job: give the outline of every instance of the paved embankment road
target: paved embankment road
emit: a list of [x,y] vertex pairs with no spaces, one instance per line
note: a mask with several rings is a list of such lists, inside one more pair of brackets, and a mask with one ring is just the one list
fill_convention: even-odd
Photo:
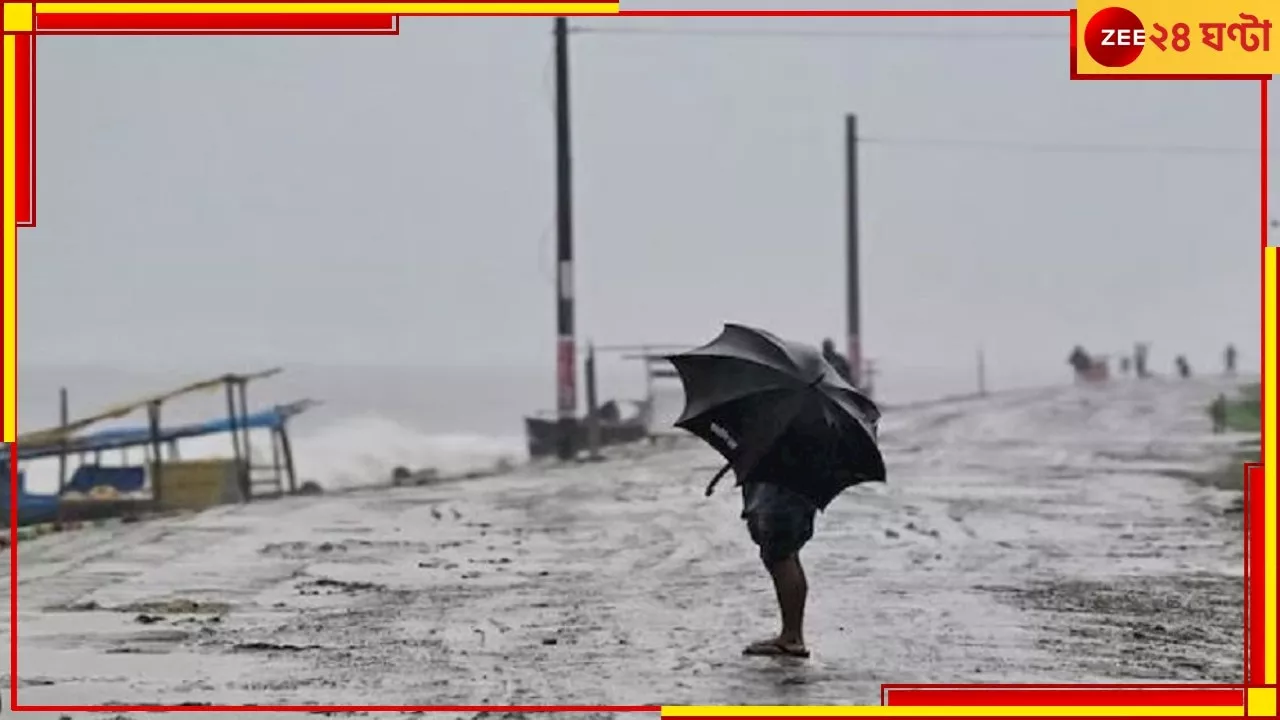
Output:
[[772,594],[738,517],[738,496],[728,486],[710,500],[701,491],[719,464],[709,451],[693,445],[567,469],[525,469],[504,477],[229,507],[190,516],[48,536],[22,544],[20,564],[20,690],[23,703],[679,704],[684,703],[839,704],[877,702],[880,682],[1241,680],[1242,548],[1239,517],[1225,511],[1231,494],[1169,475],[1216,462],[1231,439],[1209,435],[1203,408],[1219,389],[1204,381],[1023,392],[904,410],[886,417],[884,440],[892,478],[888,486],[855,489],[834,503],[804,557],[812,583],[810,633],[814,657],[806,662],[740,657],[741,645],[774,630]]

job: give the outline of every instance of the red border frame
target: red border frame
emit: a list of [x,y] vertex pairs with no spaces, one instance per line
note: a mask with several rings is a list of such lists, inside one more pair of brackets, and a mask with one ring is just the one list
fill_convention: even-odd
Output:
[[36,43],[34,34],[19,34],[15,36],[16,50],[16,109],[15,118],[17,178],[16,199],[17,223],[19,227],[34,227],[36,222],[35,174],[36,156],[35,117],[36,99]]
[[[398,15],[205,15],[201,14],[147,15],[80,14],[36,16],[32,33],[15,33],[17,42],[17,225],[31,227],[36,223],[35,128],[36,68],[35,39],[38,34],[309,34],[399,34]],[[1245,685],[1105,684],[1088,685],[938,684],[913,685],[882,684],[881,704],[900,706],[1122,705],[1169,706],[1244,706]],[[18,653],[17,602],[18,575],[17,502],[17,453],[10,453],[11,664],[10,706],[13,711],[74,712],[459,712],[660,712],[660,706],[572,705],[522,706],[380,706],[376,705],[198,706],[117,705],[95,706],[22,705],[17,702]],[[1258,80],[1261,88],[1261,126],[1262,248],[1267,246],[1267,122],[1268,76],[1233,75],[1213,76],[1084,75],[1076,71],[1075,10],[751,10],[663,10],[623,11],[618,15],[640,17],[1068,17],[1070,25],[1070,78],[1080,80]],[[1263,572],[1263,533],[1251,531],[1264,523],[1265,489],[1261,465],[1245,466],[1245,682],[1257,688],[1264,679],[1263,653],[1252,651],[1263,644],[1263,586],[1249,581]]]
[[398,34],[398,17],[394,15],[354,14],[301,15],[297,14],[135,14],[78,13],[66,14],[36,15],[34,21],[36,34],[64,34],[91,35],[179,33],[210,34],[242,34],[251,33],[274,34]]
[[[1265,609],[1264,584],[1261,580],[1265,571],[1265,536],[1262,530],[1265,523],[1265,511],[1267,502],[1264,471],[1261,465],[1250,465],[1246,467],[1245,532],[1245,555],[1246,559],[1245,582],[1245,628],[1246,682],[1253,686],[1263,686],[1265,681],[1265,631],[1263,614]],[[1255,576],[1260,582],[1250,582]]]

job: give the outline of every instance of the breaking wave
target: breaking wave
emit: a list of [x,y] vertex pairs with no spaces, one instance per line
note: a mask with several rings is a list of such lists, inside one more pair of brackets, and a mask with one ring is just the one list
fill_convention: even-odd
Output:
[[412,471],[433,469],[445,476],[496,470],[527,461],[527,452],[523,438],[454,433],[442,434],[424,433],[379,416],[360,416],[322,425],[314,430],[300,431],[294,440],[296,464],[299,481],[313,480],[327,489],[355,487],[386,482],[396,467],[404,467]]
[[[291,442],[299,484],[312,480],[328,491],[388,483],[395,468],[403,467],[411,471],[433,469],[443,476],[494,471],[525,462],[527,454],[523,438],[459,433],[432,434],[420,431],[375,414],[338,419],[292,430]],[[181,440],[179,451],[182,459],[232,457],[232,446],[229,434]],[[28,492],[54,493],[58,485],[58,462],[56,457],[31,461],[23,465]],[[254,465],[269,465],[273,462],[270,439],[264,431],[250,432],[250,449]],[[104,454],[104,464],[137,464],[145,462],[144,450],[136,447],[126,454],[122,463],[119,450]],[[79,459],[71,456],[68,460],[68,477],[80,465]]]

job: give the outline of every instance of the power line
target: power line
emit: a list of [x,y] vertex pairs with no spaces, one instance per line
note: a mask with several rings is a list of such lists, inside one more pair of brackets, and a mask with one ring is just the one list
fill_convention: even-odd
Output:
[[[582,34],[645,37],[681,37],[743,39],[760,38],[799,39],[858,39],[887,40],[912,38],[966,41],[1063,41],[1064,33],[1034,32],[961,32],[941,30],[888,30],[884,31],[720,28],[700,28],[661,26],[639,27],[578,26],[569,27],[571,33]],[[1213,156],[1237,156],[1258,157],[1259,148],[1168,144],[1158,145],[999,141],[935,138],[894,138],[866,137],[858,139],[860,143],[891,147],[925,147],[1036,153]]]
[[888,146],[933,147],[982,150],[999,150],[1041,153],[1100,154],[1156,154],[1169,155],[1240,156],[1257,157],[1261,150],[1257,148],[1198,145],[1148,144],[1098,144],[977,140],[969,139],[893,138],[859,137],[860,144]]
[[857,31],[823,30],[781,30],[732,28],[628,27],[573,26],[570,31],[579,34],[608,35],[624,35],[642,37],[661,37],[748,38],[811,39],[817,38],[836,39],[880,39],[889,40],[914,38],[940,40],[979,41],[1006,41],[1051,40],[1059,42],[1064,41],[1065,33],[1002,32],[967,32],[915,30]]

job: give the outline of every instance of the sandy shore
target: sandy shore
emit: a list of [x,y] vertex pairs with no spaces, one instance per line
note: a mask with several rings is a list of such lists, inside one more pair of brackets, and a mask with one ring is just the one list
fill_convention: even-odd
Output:
[[1232,494],[1165,475],[1214,463],[1231,439],[1210,436],[1203,408],[1218,389],[1212,382],[1024,392],[899,411],[887,417],[883,436],[892,478],[887,486],[856,489],[832,504],[804,556],[811,582],[809,662],[740,657],[741,645],[774,630],[772,594],[738,516],[738,494],[727,487],[709,500],[701,491],[718,464],[712,453],[694,445],[571,468],[523,470],[504,477],[222,508],[199,515],[43,537],[21,545],[19,589],[20,689],[22,703],[405,704],[875,704],[884,682],[1241,681],[1242,672],[1242,547],[1239,517],[1225,511]]

